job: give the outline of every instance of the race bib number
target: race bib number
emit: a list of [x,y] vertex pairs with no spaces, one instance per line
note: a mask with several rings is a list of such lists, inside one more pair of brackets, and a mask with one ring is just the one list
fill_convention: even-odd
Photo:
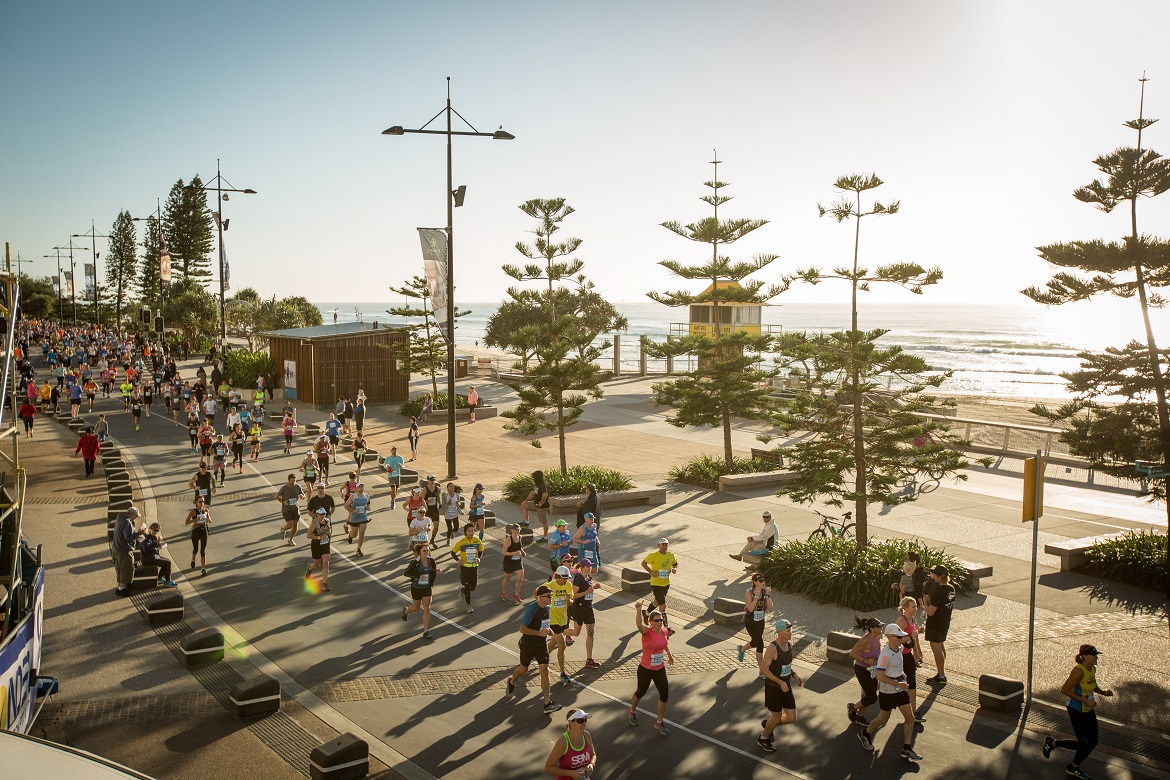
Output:
[[792,669],[791,664],[784,664],[781,668],[779,676],[784,677],[789,677],[792,673]]
[[546,618],[541,621],[541,627],[540,625],[541,630],[546,630],[550,628],[550,619]]
[[594,597],[594,593],[591,591],[584,595],[584,599],[587,601],[591,602],[592,601]]
[[208,493],[208,489],[202,488],[201,488],[197,490],[198,494],[202,496],[206,496]]
[[671,573],[669,569],[659,569],[657,576],[662,579],[668,579]]
[[207,518],[206,514],[199,514],[196,518],[196,524],[203,525],[207,523]]
[[476,562],[478,552],[477,548],[473,547],[464,548],[467,563],[472,563]]
[[566,598],[563,596],[559,596],[553,599],[553,607],[557,609],[561,609],[565,608],[566,604]]
[[428,536],[425,531],[418,533],[411,537],[413,542],[425,542],[428,540]]
[[514,561],[520,561],[522,556],[519,554],[513,554],[510,558]]
[[595,564],[597,563],[596,554],[595,552],[588,550],[581,550],[581,559],[588,560]]
[[417,582],[419,587],[425,587],[429,586],[430,574],[424,574],[426,575],[421,575],[417,578]]
[[298,499],[296,498],[290,498],[292,499],[288,499],[288,506],[292,507],[296,507],[298,503]]
[[752,620],[756,622],[760,622],[764,621],[766,613],[765,609],[755,609],[752,614]]
[[664,655],[661,651],[656,653],[652,653],[650,657],[650,663],[652,667],[662,666],[664,663]]

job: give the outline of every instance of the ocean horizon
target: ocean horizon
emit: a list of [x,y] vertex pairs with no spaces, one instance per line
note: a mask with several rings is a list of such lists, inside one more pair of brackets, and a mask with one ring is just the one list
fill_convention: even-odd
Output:
[[[866,303],[859,311],[859,327],[887,329],[883,343],[899,346],[927,361],[935,370],[955,372],[939,390],[947,393],[1059,399],[1070,397],[1060,374],[1076,370],[1080,364],[1077,353],[1121,345],[1143,335],[1138,305],[1128,301],[1106,301],[1051,308],[1027,303],[990,303],[968,304],[915,301],[906,303]],[[685,323],[686,311],[647,301],[612,304],[628,318],[629,330],[621,332],[621,366],[625,371],[635,372],[640,364],[639,336],[664,341],[674,323]],[[789,303],[764,307],[762,323],[789,331],[830,332],[849,328],[848,303]],[[401,302],[315,302],[326,323],[361,321],[386,325],[406,325],[410,320],[389,315],[387,310]],[[458,302],[456,306],[471,312],[457,321],[456,343],[470,345],[482,343],[487,322],[498,302]],[[1170,319],[1166,312],[1155,312],[1155,331],[1165,332]],[[663,370],[662,361],[651,361],[651,370]],[[612,350],[603,355],[612,360]]]

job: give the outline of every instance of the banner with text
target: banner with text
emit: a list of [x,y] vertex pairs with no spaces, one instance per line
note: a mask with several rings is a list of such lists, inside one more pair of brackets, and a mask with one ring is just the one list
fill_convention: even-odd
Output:
[[452,338],[447,318],[448,237],[445,229],[427,228],[418,228],[421,241],[425,271],[434,317],[441,333],[449,342]]
[[160,276],[161,284],[164,290],[170,286],[171,282],[171,257],[166,245],[165,238],[160,237]]
[[96,293],[96,276],[95,265],[87,262],[84,266],[85,296],[86,300],[94,301]]

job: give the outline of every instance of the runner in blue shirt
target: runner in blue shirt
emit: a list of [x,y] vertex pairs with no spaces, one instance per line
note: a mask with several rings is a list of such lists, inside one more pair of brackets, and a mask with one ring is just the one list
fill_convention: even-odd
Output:
[[561,564],[561,560],[562,556],[569,553],[569,549],[572,537],[566,530],[566,522],[563,520],[556,520],[555,529],[548,537],[548,547],[550,551],[550,555],[551,569],[555,571]]
[[402,457],[397,454],[397,446],[391,446],[390,455],[384,459],[384,467],[388,474],[388,479],[391,491],[391,499],[390,510],[395,508],[396,498],[401,479],[401,470],[404,465],[404,461]]
[[340,434],[342,426],[342,422],[338,420],[334,414],[330,413],[329,418],[324,425],[324,429],[330,444],[330,451],[334,464],[336,461],[336,448],[340,441]]

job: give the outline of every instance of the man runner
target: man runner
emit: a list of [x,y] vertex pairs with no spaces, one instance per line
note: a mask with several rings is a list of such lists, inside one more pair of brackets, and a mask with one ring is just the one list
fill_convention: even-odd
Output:
[[304,496],[304,491],[297,483],[296,473],[290,473],[287,478],[287,482],[277,491],[276,498],[280,503],[283,523],[278,537],[283,541],[287,531],[288,535],[287,545],[291,546],[295,544],[293,540],[298,529],[299,521],[299,502]]
[[669,637],[674,634],[674,630],[669,628],[666,607],[666,597],[669,590],[671,574],[677,572],[677,561],[674,554],[668,551],[669,540],[665,538],[660,538],[657,551],[648,554],[641,564],[643,569],[651,574],[650,584],[656,609],[661,613],[663,620],[663,625]]
[[546,714],[559,711],[562,707],[551,698],[548,667],[549,657],[546,640],[552,633],[550,625],[550,604],[552,600],[552,591],[548,586],[544,585],[537,588],[534,601],[526,606],[521,618],[521,636],[519,640],[520,659],[519,664],[506,683],[506,698],[514,697],[516,683],[520,677],[527,673],[532,661],[537,662],[541,679],[542,696],[544,704],[543,710]]
[[792,685],[803,686],[803,680],[792,668],[793,653],[791,643],[792,623],[785,619],[779,619],[776,624],[776,638],[767,646],[759,665],[760,671],[765,677],[765,704],[770,717],[762,722],[763,731],[756,743],[768,753],[776,751],[773,745],[774,730],[780,726],[797,722],[797,711]]
[[401,481],[401,470],[404,465],[404,461],[402,457],[397,454],[397,446],[392,446],[390,450],[390,455],[385,459],[384,464],[391,492],[391,499],[390,510],[395,508],[398,489]]
[[550,590],[552,598],[550,610],[550,626],[552,633],[548,640],[547,648],[550,653],[556,647],[561,684],[568,685],[573,681],[566,673],[564,663],[567,633],[569,626],[569,604],[573,595],[573,587],[570,579],[572,575],[568,567],[562,565],[556,569],[552,580],[544,585]]
[[478,578],[478,569],[484,549],[484,544],[475,534],[475,525],[467,524],[464,528],[464,536],[454,543],[450,551],[451,557],[460,563],[460,596],[467,602],[466,613],[474,613],[471,601],[473,591],[477,588]]

